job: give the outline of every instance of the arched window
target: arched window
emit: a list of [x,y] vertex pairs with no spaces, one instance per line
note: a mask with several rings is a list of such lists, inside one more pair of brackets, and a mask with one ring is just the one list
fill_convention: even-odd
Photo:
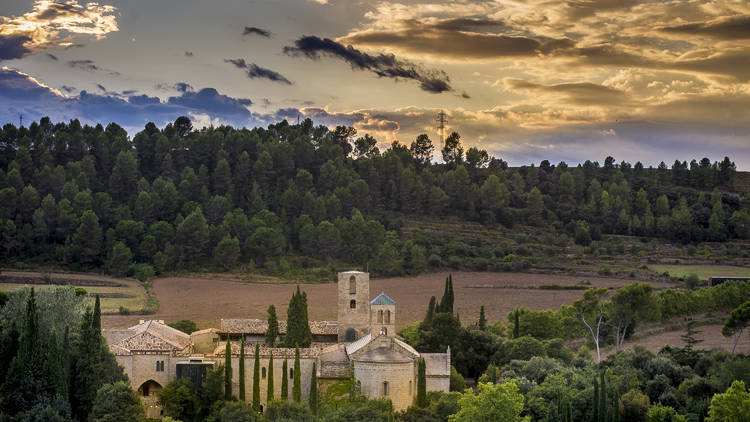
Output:
[[383,312],[382,310],[378,310],[377,321],[377,322],[382,324],[383,322]]
[[351,300],[350,303],[350,308],[352,309],[356,309],[356,300]]
[[266,377],[266,367],[263,367],[261,373],[262,371],[262,378],[265,379]]
[[345,335],[345,341],[350,342],[352,342],[356,340],[356,331],[352,328],[350,328],[346,330]]
[[356,280],[355,276],[351,276],[349,280],[349,293],[352,294],[356,294]]
[[381,335],[387,335],[387,328],[385,327],[381,327],[380,332]]
[[383,397],[387,397],[389,393],[389,383],[386,381],[384,381],[383,384]]
[[390,324],[391,322],[391,311],[389,310],[387,310],[385,316],[385,322],[386,324]]

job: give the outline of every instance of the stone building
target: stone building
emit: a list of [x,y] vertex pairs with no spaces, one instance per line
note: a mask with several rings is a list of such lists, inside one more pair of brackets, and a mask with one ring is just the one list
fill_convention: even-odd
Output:
[[[320,392],[333,384],[350,379],[352,372],[362,392],[368,397],[390,399],[397,410],[404,409],[413,403],[417,392],[417,364],[420,357],[426,361],[427,391],[449,391],[450,363],[450,348],[444,353],[419,353],[395,334],[396,302],[383,292],[370,300],[369,273],[348,270],[338,274],[338,321],[310,321],[314,339],[312,346],[300,350],[300,376],[303,400],[309,396],[312,368],[316,365]],[[141,321],[138,325],[122,330],[102,330],[109,346],[141,397],[149,418],[160,418],[162,411],[157,402],[157,396],[162,387],[178,376],[186,376],[198,383],[205,374],[205,370],[225,362],[226,341],[230,341],[233,377],[233,395],[239,395],[239,375],[240,341],[245,341],[245,400],[252,400],[253,376],[255,345],[259,343],[260,387],[261,404],[265,407],[271,357],[273,361],[274,395],[277,399],[281,396],[282,377],[289,377],[289,397],[292,398],[294,349],[269,347],[262,343],[267,325],[266,321],[249,319],[222,319],[220,328],[210,328],[187,335],[166,325],[161,321]],[[286,321],[279,321],[281,335],[285,334]],[[287,360],[288,373],[282,373],[283,360]]]

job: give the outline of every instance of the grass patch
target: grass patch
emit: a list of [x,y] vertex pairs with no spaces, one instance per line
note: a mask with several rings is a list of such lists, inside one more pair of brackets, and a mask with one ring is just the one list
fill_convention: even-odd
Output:
[[660,274],[667,273],[672,277],[677,278],[683,278],[692,273],[696,273],[701,280],[708,280],[709,277],[716,276],[728,277],[732,276],[741,277],[750,277],[750,268],[724,265],[649,265],[650,269]]

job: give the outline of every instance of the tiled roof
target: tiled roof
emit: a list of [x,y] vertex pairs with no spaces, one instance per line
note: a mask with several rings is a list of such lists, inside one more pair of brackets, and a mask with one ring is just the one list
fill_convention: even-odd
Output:
[[367,334],[367,335],[353,342],[346,346],[346,351],[347,355],[351,355],[360,349],[365,346],[372,340],[372,334]]
[[422,353],[421,356],[425,361],[426,376],[450,376],[450,359],[448,353]]
[[[261,357],[269,357],[272,353],[275,359],[294,359],[295,353],[295,348],[266,347],[266,345],[257,343],[245,343],[245,355],[248,357],[254,357],[255,345],[259,344],[259,352]],[[315,358],[320,354],[322,350],[330,345],[327,343],[312,343],[309,348],[300,348],[300,358]],[[219,342],[213,353],[215,357],[223,357],[226,352],[226,342]],[[231,354],[235,357],[239,357],[241,349],[239,341],[230,341]]]
[[[221,319],[219,332],[233,334],[249,334],[260,335],[265,334],[268,328],[268,324],[267,320],[257,319]],[[309,323],[312,335],[338,335],[338,323],[335,321],[310,321]],[[285,334],[287,327],[287,321],[283,320],[279,320],[279,334]]]
[[130,335],[126,337],[121,329],[116,332],[103,333],[113,339],[109,346],[111,351],[116,355],[127,355],[133,352],[180,352],[188,348],[190,344],[190,336],[180,331],[154,320],[148,320],[127,329]]
[[369,303],[372,305],[395,305],[395,301],[383,292],[380,293],[382,294],[380,294]]
[[397,350],[387,347],[379,347],[368,351],[360,355],[355,358],[356,361],[386,363],[401,363],[412,362],[412,359],[407,355]]

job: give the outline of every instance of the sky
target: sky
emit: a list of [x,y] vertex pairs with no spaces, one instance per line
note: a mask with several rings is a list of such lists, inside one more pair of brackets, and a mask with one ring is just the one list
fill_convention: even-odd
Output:
[[740,170],[750,170],[750,6],[746,0],[693,1],[628,0],[376,1],[352,0],[105,0],[101,2],[5,0],[0,5],[0,123],[18,123],[22,113],[25,125],[46,115],[58,122],[76,118],[88,124],[117,122],[133,135],[151,121],[162,127],[183,114],[191,118],[195,127],[228,124],[238,127],[266,126],[286,118],[290,123],[309,117],[317,124],[354,126],[359,134],[370,133],[384,146],[395,140],[408,144],[424,132],[440,147],[436,118],[441,109],[447,116],[445,135],[457,130],[465,147],[476,146],[515,165],[565,161],[571,165],[588,160],[603,162],[605,156],[648,166],[707,157],[714,161],[730,156]]

